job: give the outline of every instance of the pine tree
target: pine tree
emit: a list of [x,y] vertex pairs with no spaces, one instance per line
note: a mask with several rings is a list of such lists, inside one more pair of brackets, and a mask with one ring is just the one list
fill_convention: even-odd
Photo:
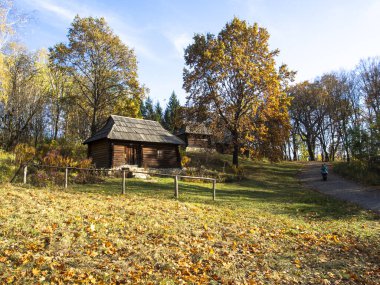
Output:
[[158,100],[154,107],[154,116],[153,120],[154,120],[160,123],[161,124],[163,120],[163,111],[161,106],[159,102]]
[[180,107],[180,103],[174,91],[173,91],[169,99],[169,101],[167,105],[165,110],[163,123],[165,128],[168,130],[172,132],[178,127],[178,112]]
[[153,102],[151,98],[149,97],[144,101],[146,102],[142,102],[141,112],[144,119],[150,120],[154,120],[155,119],[154,115]]

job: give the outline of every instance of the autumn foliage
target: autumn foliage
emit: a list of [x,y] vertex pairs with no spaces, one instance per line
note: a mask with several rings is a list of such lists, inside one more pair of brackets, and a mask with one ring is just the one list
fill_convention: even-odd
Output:
[[[205,35],[197,34],[193,37],[194,42],[185,49],[185,59],[186,67],[183,74],[184,88],[188,93],[187,102],[190,107],[204,112],[205,107],[209,116],[209,120],[215,131],[230,135],[233,148],[233,164],[238,166],[238,156],[242,147],[265,154],[269,154],[269,158],[279,159],[279,153],[278,148],[287,140],[289,125],[288,110],[289,100],[285,92],[285,88],[294,75],[284,64],[277,69],[275,60],[280,50],[269,50],[269,34],[267,30],[256,23],[252,25],[235,17],[231,22],[227,23],[217,36],[209,33]],[[273,153],[268,152],[273,148]],[[278,125],[276,129],[271,128]],[[278,132],[279,128],[283,130]]]
[[201,185],[181,182],[180,202],[172,200],[172,180],[165,179],[147,182],[132,179],[127,182],[127,194],[120,196],[120,178],[115,185],[111,180],[101,186],[95,185],[78,186],[70,190],[54,189],[40,189],[5,186],[0,188],[1,205],[0,212],[0,284],[7,284],[189,284],[377,284],[380,277],[379,264],[379,222],[376,216],[355,207],[300,188],[293,178],[297,171],[294,165],[262,164],[254,169],[252,164],[246,165],[251,179],[243,182],[217,185],[217,201],[212,202],[209,191],[188,193],[191,188]]

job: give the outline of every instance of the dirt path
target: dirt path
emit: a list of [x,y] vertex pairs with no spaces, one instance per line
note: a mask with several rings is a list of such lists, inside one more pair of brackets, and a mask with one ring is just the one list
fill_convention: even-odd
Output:
[[329,165],[329,173],[327,181],[323,181],[320,173],[321,163],[316,163],[310,162],[304,166],[301,172],[300,177],[301,182],[305,183],[309,187],[322,193],[333,196],[339,199],[351,202],[357,204],[366,209],[372,210],[380,214],[380,189],[376,189],[358,184],[343,178],[333,173]]

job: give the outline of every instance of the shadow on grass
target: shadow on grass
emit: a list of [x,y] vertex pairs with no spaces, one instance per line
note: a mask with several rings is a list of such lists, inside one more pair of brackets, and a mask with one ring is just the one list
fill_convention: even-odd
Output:
[[[322,219],[326,220],[331,219],[343,219],[365,214],[367,213],[355,205],[332,198],[302,187],[295,177],[298,171],[297,167],[290,169],[285,166],[270,166],[263,169],[256,168],[256,172],[252,171],[253,174],[247,179],[239,182],[231,183],[217,183],[216,197],[216,201],[212,200],[212,183],[194,183],[179,181],[179,201],[185,202],[217,205],[221,207],[229,207],[246,209],[254,207],[257,210],[274,214],[282,214],[299,217],[304,217],[317,220]],[[137,196],[161,199],[174,199],[174,181],[170,178],[155,178],[151,180],[126,179],[126,198],[133,196]],[[91,185],[73,185],[69,191],[76,193],[93,193],[109,195],[120,195],[122,186],[120,177],[119,179],[107,179],[104,183]],[[374,214],[372,219],[379,219]]]

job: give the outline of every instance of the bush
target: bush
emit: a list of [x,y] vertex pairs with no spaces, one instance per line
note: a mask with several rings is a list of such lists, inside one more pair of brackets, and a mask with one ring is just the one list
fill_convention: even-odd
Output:
[[232,165],[232,170],[235,175],[236,179],[240,181],[244,179],[245,179],[245,171],[243,166],[239,166],[237,167],[234,165]]
[[344,162],[334,162],[334,171],[339,174],[343,176],[368,185],[380,185],[380,174],[377,169],[372,165],[368,165],[368,163],[360,161],[351,161],[350,163]]
[[42,158],[42,164],[49,166],[66,167],[70,166],[73,167],[77,165],[73,158],[65,157],[61,155],[58,149],[55,149],[48,152],[47,155]]
[[[77,174],[74,178],[74,182],[79,184],[94,183],[98,183],[104,181],[95,171],[80,169]],[[91,159],[85,159],[78,161],[78,162],[76,167],[81,168],[89,169],[94,168]]]
[[190,165],[191,159],[191,158],[185,155],[183,155],[181,159],[181,166],[184,168],[188,167],[189,163]]
[[71,157],[76,159],[77,160],[85,159],[87,156],[87,147],[84,145],[73,142],[61,139],[56,141],[54,140],[51,141],[43,144],[38,147],[38,154],[40,159],[44,157],[51,151],[57,151],[64,157]]
[[36,149],[32,146],[27,145],[22,143],[23,144],[17,144],[14,151],[15,155],[15,160],[18,165],[21,165],[30,161],[35,157],[36,153]]
[[101,178],[97,177],[97,173],[84,169],[89,169],[94,168],[91,159],[74,159],[74,158],[62,155],[59,147],[54,149],[50,148],[54,145],[54,141],[48,148],[40,149],[40,157],[45,152],[46,152],[45,156],[39,158],[42,167],[33,173],[32,171],[31,182],[37,186],[60,185],[58,186],[63,186],[65,182],[65,171],[63,168],[67,167],[84,168],[82,169],[69,169],[69,181],[82,184],[89,183],[97,183],[103,181]]
[[43,170],[37,170],[37,172],[31,175],[31,184],[32,184],[38,187],[44,187],[48,186],[49,182],[49,177],[47,173]]

